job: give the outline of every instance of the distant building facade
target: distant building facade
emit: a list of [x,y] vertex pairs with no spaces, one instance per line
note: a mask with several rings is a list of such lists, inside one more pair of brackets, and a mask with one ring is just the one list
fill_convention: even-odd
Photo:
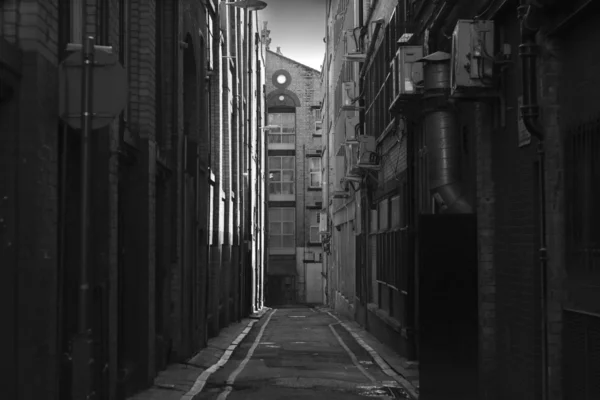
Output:
[[322,254],[319,228],[322,197],[321,142],[320,72],[284,56],[278,47],[277,53],[267,49],[266,62],[266,105],[269,130],[265,134],[268,139],[268,158],[269,256],[267,272],[267,304],[323,303]]

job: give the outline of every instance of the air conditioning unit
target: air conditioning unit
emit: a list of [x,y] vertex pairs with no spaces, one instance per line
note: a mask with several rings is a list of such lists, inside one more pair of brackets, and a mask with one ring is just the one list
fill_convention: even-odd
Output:
[[320,212],[319,215],[320,215],[319,224],[319,232],[322,233],[327,233],[328,231],[328,226],[327,221],[328,223],[327,217],[327,213],[325,212]]
[[358,35],[354,35],[355,30],[345,30],[344,33],[344,38],[346,46],[346,54],[353,54],[360,53],[360,48]]
[[342,82],[342,110],[349,111],[354,111],[359,109],[357,96],[356,89],[356,82]]
[[360,175],[361,171],[357,168],[358,160],[358,152],[359,142],[345,142],[345,149],[346,150],[345,157],[345,177],[356,176]]
[[477,91],[477,89],[486,89],[494,86],[492,81],[494,61],[494,22],[490,20],[459,20],[456,25],[452,37],[451,66],[450,74],[451,94]]
[[315,254],[312,252],[307,252],[306,254],[305,252],[304,260],[307,261],[315,261]]
[[344,57],[344,61],[351,62],[364,62],[366,59],[366,53],[361,52],[359,40],[354,34],[354,30],[345,30],[344,33],[344,38],[346,49]]
[[315,126],[314,135],[322,135],[322,133],[323,121],[315,121]]
[[361,135],[359,138],[357,168],[362,169],[373,169],[377,170],[380,169],[379,161],[379,157],[376,151],[376,140],[374,136],[365,135]]
[[423,46],[404,46],[399,48],[392,63],[393,65],[393,79],[394,97],[407,95],[419,94],[423,79],[423,63],[419,61],[423,56]]
[[354,116],[349,118],[347,117],[345,121],[346,142],[353,142],[357,140],[357,136],[358,134],[357,129],[359,122],[359,116]]

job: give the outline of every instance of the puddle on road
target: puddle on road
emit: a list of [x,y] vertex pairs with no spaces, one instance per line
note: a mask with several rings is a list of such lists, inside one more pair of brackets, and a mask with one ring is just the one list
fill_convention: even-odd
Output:
[[380,385],[361,385],[357,386],[357,394],[361,396],[368,397],[372,397],[382,399],[408,399],[410,398],[407,392],[395,382],[389,382],[394,386]]

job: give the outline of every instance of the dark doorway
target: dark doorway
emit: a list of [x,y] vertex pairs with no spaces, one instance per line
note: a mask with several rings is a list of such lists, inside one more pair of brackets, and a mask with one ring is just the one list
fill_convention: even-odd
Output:
[[267,277],[267,284],[266,286],[267,290],[265,298],[265,305],[271,307],[275,306],[290,305],[294,304],[295,300],[295,295],[294,291],[295,285],[295,277],[290,275],[281,276],[271,275]]
[[478,314],[477,253],[476,216],[471,214],[462,215],[424,215],[420,216],[419,234],[420,259],[418,287],[419,315],[419,334],[420,396],[421,400],[452,399],[476,400],[477,384],[460,384],[460,382],[477,382]]

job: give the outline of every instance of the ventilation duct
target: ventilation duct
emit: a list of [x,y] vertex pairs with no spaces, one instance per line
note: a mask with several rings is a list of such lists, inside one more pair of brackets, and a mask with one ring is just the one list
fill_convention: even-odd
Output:
[[[431,194],[439,206],[442,213],[472,213],[473,209],[465,197],[460,178],[460,150],[457,123],[453,111],[444,107],[437,107],[428,111],[424,119],[424,123],[429,162],[429,180]],[[450,88],[450,81],[449,76],[450,70],[449,53],[436,52],[422,59],[425,63],[424,70],[425,94],[434,92],[438,94],[443,90],[446,94]]]

